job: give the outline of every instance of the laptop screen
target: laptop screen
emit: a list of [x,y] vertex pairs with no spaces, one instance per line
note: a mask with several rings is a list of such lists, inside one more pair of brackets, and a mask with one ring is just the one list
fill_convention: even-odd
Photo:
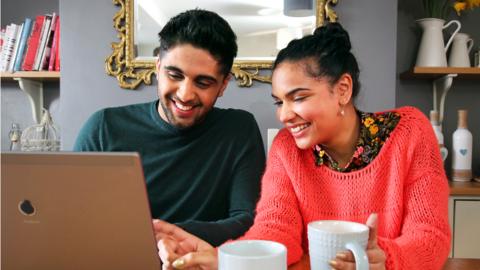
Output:
[[6,270],[18,269],[160,269],[160,261],[158,257],[143,173],[139,156],[135,153],[78,153],[57,152],[53,153],[1,153],[1,160],[1,240],[1,268]]

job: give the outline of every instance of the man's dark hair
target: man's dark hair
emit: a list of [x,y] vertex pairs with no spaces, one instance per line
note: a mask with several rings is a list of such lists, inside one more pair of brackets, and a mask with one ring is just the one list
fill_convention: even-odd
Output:
[[230,71],[237,53],[236,36],[228,23],[216,13],[210,11],[198,9],[194,9],[183,12],[170,19],[159,33],[160,45],[160,58],[168,50],[178,45],[185,44],[189,44],[194,47],[206,50],[217,60],[220,65],[222,73],[226,76]]

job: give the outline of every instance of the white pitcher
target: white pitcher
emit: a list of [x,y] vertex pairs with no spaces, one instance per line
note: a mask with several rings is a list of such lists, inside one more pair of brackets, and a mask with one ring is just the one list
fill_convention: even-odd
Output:
[[[424,18],[416,21],[422,27],[423,31],[416,62],[416,66],[429,67],[447,67],[447,60],[446,53],[453,39],[462,26],[458,20],[453,20],[445,24],[445,20],[434,18]],[[442,30],[453,24],[457,24],[457,27],[444,47],[444,42]]]
[[473,46],[474,42],[472,38],[470,38],[468,34],[462,33],[457,33],[454,38],[448,61],[449,66],[454,67],[470,67],[471,65],[469,57],[469,53]]

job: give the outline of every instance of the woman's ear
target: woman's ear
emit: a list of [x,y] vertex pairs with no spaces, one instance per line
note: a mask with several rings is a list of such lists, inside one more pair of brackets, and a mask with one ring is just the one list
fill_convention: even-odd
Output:
[[339,79],[336,84],[335,89],[339,98],[339,101],[340,105],[345,105],[349,103],[351,101],[353,88],[353,81],[351,75],[347,73],[344,73]]

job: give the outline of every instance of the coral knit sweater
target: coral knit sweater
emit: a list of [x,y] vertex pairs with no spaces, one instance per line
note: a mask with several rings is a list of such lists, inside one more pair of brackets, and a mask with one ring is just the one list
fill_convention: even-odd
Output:
[[301,256],[308,253],[307,224],[312,221],[335,219],[365,223],[368,216],[372,213],[378,213],[378,243],[387,256],[386,269],[441,269],[448,255],[450,246],[450,230],[448,220],[448,202],[449,190],[435,135],[427,118],[417,109],[410,107],[404,107],[394,110],[401,114],[401,119],[375,159],[366,167],[357,171],[346,173],[335,172],[326,166],[316,166],[311,149],[303,150],[297,148],[294,140],[290,133],[284,129],[279,132],[274,141],[268,157],[266,170],[262,182],[261,198],[257,205],[257,213],[253,225],[242,239],[263,239],[276,241],[284,244],[288,251],[288,264],[292,264],[300,260]]

